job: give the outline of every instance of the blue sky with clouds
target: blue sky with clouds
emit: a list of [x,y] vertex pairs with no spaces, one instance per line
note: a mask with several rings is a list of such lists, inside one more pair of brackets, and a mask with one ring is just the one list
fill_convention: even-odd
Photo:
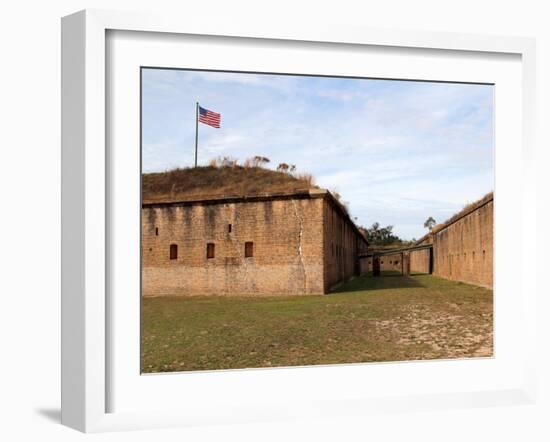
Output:
[[195,102],[223,115],[220,130],[199,124],[199,164],[207,164],[210,158],[227,155],[242,160],[257,155],[269,157],[271,169],[281,162],[297,165],[297,171],[314,174],[317,185],[340,192],[358,223],[367,226],[376,221],[383,225],[393,225],[395,233],[404,239],[419,238],[426,232],[422,223],[431,215],[440,223],[462,208],[466,203],[474,201],[493,189],[493,86],[387,80],[353,79],[152,69],[144,69],[142,73],[142,155],[144,172],[162,171],[177,167],[192,166],[194,161]]

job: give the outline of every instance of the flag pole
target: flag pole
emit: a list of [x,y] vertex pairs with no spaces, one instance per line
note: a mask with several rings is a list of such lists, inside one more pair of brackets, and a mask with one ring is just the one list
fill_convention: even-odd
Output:
[[195,146],[195,168],[197,167],[197,163],[198,147],[198,126],[199,108],[199,104],[200,103],[196,102],[196,127]]

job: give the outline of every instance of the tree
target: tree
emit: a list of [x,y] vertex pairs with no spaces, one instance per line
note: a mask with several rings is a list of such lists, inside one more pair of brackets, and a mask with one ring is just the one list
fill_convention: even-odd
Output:
[[414,244],[415,240],[403,240],[393,233],[393,226],[389,225],[390,226],[381,227],[379,223],[375,221],[369,229],[363,226],[358,226],[358,228],[366,237],[369,242],[371,247],[374,246],[404,247]]
[[286,163],[280,163],[277,167],[277,171],[286,173],[287,172],[288,172],[290,166]]
[[255,162],[256,167],[261,167],[261,166],[270,162],[269,158],[261,156],[256,156],[253,158],[254,164]]
[[366,230],[367,238],[371,244],[376,245],[387,245],[392,244],[397,242],[401,244],[402,240],[399,237],[393,234],[393,226],[380,227],[379,223],[375,221],[370,228],[362,229]]
[[436,222],[436,220],[432,217],[430,216],[424,223],[424,227],[427,228],[431,231],[434,226],[435,226]]

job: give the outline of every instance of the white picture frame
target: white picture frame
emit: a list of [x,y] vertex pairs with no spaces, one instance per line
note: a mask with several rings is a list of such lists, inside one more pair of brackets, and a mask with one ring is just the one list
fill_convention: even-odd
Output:
[[[107,246],[112,239],[108,227],[111,199],[109,187],[106,122],[108,118],[107,96],[109,92],[106,76],[107,51],[106,36],[109,31],[132,31],[168,34],[232,37],[292,42],[331,43],[375,46],[381,48],[425,49],[474,53],[481,57],[485,54],[509,54],[521,57],[521,138],[522,182],[521,191],[522,220],[535,219],[535,176],[529,172],[533,167],[535,143],[535,42],[527,38],[349,28],[344,26],[318,27],[312,25],[296,28],[282,24],[259,28],[252,22],[226,23],[131,13],[93,10],[86,10],[63,18],[62,29],[62,423],[85,432],[206,424],[220,422],[242,422],[316,416],[367,414],[375,410],[393,411],[529,403],[533,403],[536,392],[534,339],[527,339],[521,359],[523,374],[521,384],[499,389],[465,391],[460,393],[439,393],[346,398],[329,397],[308,407],[275,406],[254,413],[250,404],[238,406],[231,416],[209,414],[200,410],[193,416],[177,410],[109,412],[108,396],[112,386],[108,374],[112,360],[106,331],[112,319],[107,296],[110,257]],[[525,336],[534,336],[537,288],[533,279],[521,278],[521,323]],[[535,243],[520,240],[521,272],[527,272],[527,256],[535,256]],[[269,382],[270,372],[267,368],[257,380],[260,384]],[[229,372],[219,376],[235,376]],[[332,371],[345,369],[333,366]],[[524,233],[528,223],[522,223]]]

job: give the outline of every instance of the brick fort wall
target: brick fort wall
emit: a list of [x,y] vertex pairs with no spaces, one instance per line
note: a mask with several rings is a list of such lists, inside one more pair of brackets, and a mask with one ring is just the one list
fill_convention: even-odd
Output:
[[324,212],[324,262],[325,292],[341,282],[350,279],[351,277],[360,273],[360,268],[357,256],[358,252],[362,250],[366,250],[366,243],[361,240],[350,222],[340,209],[325,199]]
[[[401,253],[396,253],[398,254],[379,256],[380,264],[380,271],[402,271],[402,263]],[[366,274],[373,271],[373,256],[359,258],[359,268],[361,274]]]
[[[170,295],[215,295],[240,294],[245,295],[320,294],[325,292],[323,256],[324,248],[324,210],[325,203],[323,198],[264,201],[185,205],[181,204],[146,206],[142,209],[142,295],[147,296]],[[245,257],[246,242],[252,243],[248,247],[252,256]],[[208,257],[208,244],[213,244],[213,256]]]
[[441,277],[487,287],[492,287],[493,283],[493,199],[489,201],[433,234],[434,256],[434,274]]
[[430,269],[429,262],[430,264],[430,251],[426,249],[422,250],[410,251],[410,269],[411,273],[429,273]]

